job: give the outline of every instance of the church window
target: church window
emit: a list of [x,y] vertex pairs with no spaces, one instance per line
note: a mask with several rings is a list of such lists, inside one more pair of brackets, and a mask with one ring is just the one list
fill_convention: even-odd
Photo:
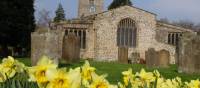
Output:
[[89,7],[90,12],[95,12],[96,11],[95,2],[94,0],[89,0],[90,9]]
[[86,47],[86,30],[74,29],[68,29],[68,31],[67,29],[65,33],[66,37],[69,33],[74,33],[75,35],[79,37],[80,41],[79,39],[80,42],[79,45],[80,43],[80,48],[83,49],[87,48]]
[[173,46],[178,46],[179,44],[180,38],[182,35],[182,33],[178,32],[170,32],[172,33],[168,33],[168,44],[175,45]]
[[136,31],[135,22],[131,19],[128,18],[121,20],[119,23],[117,31],[117,45],[120,47],[136,47]]

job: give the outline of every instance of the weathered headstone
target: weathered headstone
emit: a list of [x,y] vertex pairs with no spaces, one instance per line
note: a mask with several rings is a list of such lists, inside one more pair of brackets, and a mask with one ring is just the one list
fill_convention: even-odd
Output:
[[63,49],[62,58],[68,63],[76,62],[80,61],[80,40],[78,36],[77,36],[73,33],[69,33],[68,35],[64,37],[63,42]]
[[136,52],[134,52],[131,54],[131,58],[128,59],[132,62],[130,63],[139,63],[139,62],[141,58],[140,57],[140,53]]
[[169,52],[165,50],[162,50],[158,52],[158,66],[161,67],[168,67],[169,66],[170,54]]
[[118,57],[119,63],[128,63],[128,48],[126,47],[119,47],[118,50]]
[[180,56],[178,60],[179,60],[179,65],[178,63],[179,68],[179,72],[182,72],[190,74],[196,73],[200,73],[200,35],[196,35],[191,33],[187,33],[183,34],[183,37],[181,37],[181,40],[179,44],[180,48],[179,54]]
[[158,54],[155,50],[154,48],[149,48],[151,49],[147,49],[149,50],[145,52],[146,64],[148,67],[154,67],[159,65],[157,63],[158,59]]
[[63,33],[62,32],[58,32],[52,31],[53,32],[49,32],[41,33],[35,32],[31,34],[31,57],[32,65],[35,65],[37,63],[38,59],[42,57],[44,55],[45,55],[53,59],[55,63],[58,63],[58,59],[61,58],[61,50],[62,42],[59,41],[62,41],[63,37]]
[[145,52],[146,61],[146,65],[149,67],[168,67],[169,66],[170,54],[169,52],[165,50],[155,51],[155,49],[151,48],[149,50]]

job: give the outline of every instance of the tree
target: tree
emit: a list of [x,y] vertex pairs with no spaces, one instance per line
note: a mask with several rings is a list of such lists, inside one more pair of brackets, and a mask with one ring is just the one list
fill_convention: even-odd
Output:
[[61,4],[59,4],[57,9],[55,13],[56,13],[56,15],[54,19],[54,22],[58,22],[66,20],[65,19],[65,13],[63,8]]
[[200,24],[199,22],[196,26],[195,24],[195,31],[196,31],[200,33]]
[[113,2],[109,5],[108,10],[117,8],[121,6],[126,6],[124,5],[132,6],[132,2],[129,0],[113,0]]
[[166,18],[160,18],[160,20],[158,21],[165,23],[170,23],[170,21]]
[[38,27],[47,28],[49,27],[49,23],[51,22],[51,19],[49,15],[50,15],[50,11],[48,11],[44,9],[43,8],[40,12],[39,10],[38,17],[39,17],[37,23],[37,25]]
[[31,49],[30,48],[30,35],[33,30],[34,32],[35,27],[34,12],[34,0],[1,0],[0,7],[1,5],[0,12],[0,45],[7,47],[8,46],[12,46],[14,47],[19,46],[27,48]]
[[195,24],[194,23],[194,22],[187,20],[181,20],[177,22],[173,22],[173,24],[179,26],[190,29],[194,29]]

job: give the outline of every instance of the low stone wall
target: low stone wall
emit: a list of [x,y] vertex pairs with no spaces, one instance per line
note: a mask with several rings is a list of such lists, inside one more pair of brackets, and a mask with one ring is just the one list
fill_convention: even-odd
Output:
[[179,56],[180,54],[178,61],[179,59],[178,67],[179,65],[179,72],[190,73],[188,74],[196,73],[200,73],[200,62],[199,64],[200,60],[200,35],[196,35],[192,33],[185,33],[181,39],[180,44],[180,49]]
[[64,33],[60,31],[52,31],[50,32],[51,31],[43,33],[36,32],[32,33],[31,36],[31,55],[32,65],[35,65],[37,63],[38,59],[44,55],[46,55],[51,58],[53,58],[56,63],[57,63],[59,58],[61,58],[62,54],[62,44]]

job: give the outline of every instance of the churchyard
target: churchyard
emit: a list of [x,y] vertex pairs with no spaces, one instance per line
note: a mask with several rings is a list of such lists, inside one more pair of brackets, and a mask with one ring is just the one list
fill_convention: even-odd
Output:
[[[105,12],[104,7],[104,0],[78,0],[78,13],[76,18],[66,19],[64,10],[61,3],[58,6],[54,19],[48,19],[49,12],[44,12],[35,25],[34,18],[34,2],[30,1],[30,6],[31,12],[26,13],[33,17],[21,18],[25,15],[17,12],[10,12],[18,14],[12,14],[7,18],[3,15],[4,20],[0,20],[3,25],[1,25],[3,29],[0,33],[0,88],[200,88],[200,32],[197,32],[198,28],[193,28],[197,26],[188,27],[188,22],[181,26],[181,23],[171,23],[167,21],[159,20],[157,14],[137,7],[129,0],[114,0]],[[2,11],[6,13],[9,4],[5,0],[3,5],[7,8],[2,10]],[[18,21],[8,19],[14,19],[16,15],[19,17]],[[17,7],[19,5],[13,2],[13,7]],[[19,29],[23,31],[13,31],[13,28]],[[46,20],[43,24],[40,20]],[[29,11],[28,9],[23,11],[25,12]],[[23,22],[18,24],[16,23],[23,21]],[[26,22],[32,20],[30,23]],[[4,25],[5,22],[8,25]]]
[[[90,61],[91,66],[95,67],[97,71],[98,74],[106,74],[108,75],[107,79],[112,83],[116,83],[120,80],[122,80],[122,75],[121,75],[124,70],[125,72],[128,68],[132,68],[133,70],[133,72],[138,72],[143,68],[147,70],[147,71],[151,71],[151,72],[156,69],[166,78],[172,79],[173,78],[177,77],[177,76],[182,78],[183,81],[188,81],[194,79],[200,78],[200,74],[190,74],[180,73],[179,74],[177,65],[171,65],[167,68],[159,68],[147,67],[146,65],[142,64],[123,64],[116,62],[102,62]],[[70,68],[74,68],[80,66],[82,66],[84,64],[84,60],[80,60],[82,61],[76,63],[70,64],[60,64],[60,67],[67,67],[68,69]],[[29,60],[31,58],[20,58],[17,60],[24,62],[27,66],[31,66],[31,64]]]

